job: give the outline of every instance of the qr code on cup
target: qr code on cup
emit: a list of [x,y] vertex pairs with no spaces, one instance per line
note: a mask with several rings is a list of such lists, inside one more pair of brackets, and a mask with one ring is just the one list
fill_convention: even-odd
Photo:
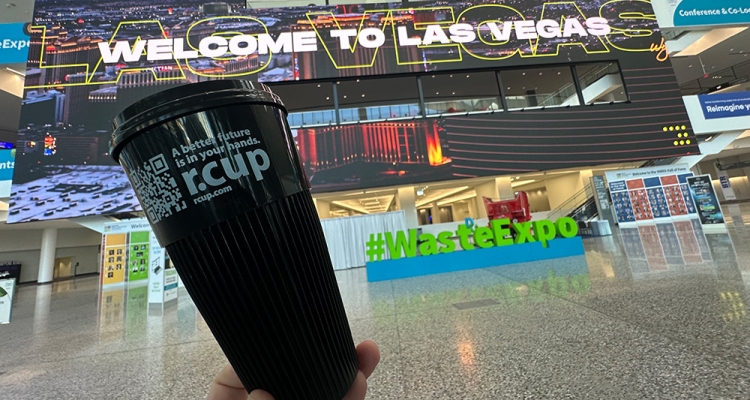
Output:
[[160,154],[150,159],[144,163],[142,167],[133,169],[131,173],[131,179],[135,190],[139,195],[142,205],[150,220],[154,223],[158,222],[167,217],[186,208],[186,204],[174,178],[169,172],[168,166],[165,157]]

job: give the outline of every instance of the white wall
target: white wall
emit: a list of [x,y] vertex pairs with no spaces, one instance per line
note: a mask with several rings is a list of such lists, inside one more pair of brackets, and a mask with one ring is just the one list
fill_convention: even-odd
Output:
[[469,206],[469,202],[474,202],[474,199],[467,200],[456,202],[452,204],[453,210],[452,210],[454,221],[460,222],[464,220],[469,217],[474,218],[471,213]]
[[581,180],[580,173],[572,173],[570,174],[546,180],[545,183],[547,196],[550,208],[553,210],[565,202],[584,188]]
[[548,197],[546,188],[537,189],[525,190],[528,196],[530,208],[531,212],[538,212],[549,211],[551,210],[550,203]]
[[[18,261],[22,263],[20,282],[36,282],[39,268],[40,249],[42,234],[42,230],[13,230],[0,230],[0,262],[11,261]],[[77,274],[94,273],[98,271],[99,261],[99,249],[101,241],[101,234],[84,228],[74,228],[72,229],[58,229],[56,257],[73,257],[73,266],[78,261]]]

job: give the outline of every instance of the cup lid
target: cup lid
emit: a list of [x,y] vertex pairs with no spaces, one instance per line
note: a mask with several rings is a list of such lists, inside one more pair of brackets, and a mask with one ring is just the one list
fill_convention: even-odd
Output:
[[113,133],[109,143],[110,155],[118,162],[119,154],[124,146],[140,133],[155,125],[180,116],[232,103],[243,102],[263,104],[268,104],[279,107],[286,113],[286,109],[281,100],[268,86],[262,83],[245,80],[217,80],[178,86],[146,97],[129,106],[116,117],[113,122]]

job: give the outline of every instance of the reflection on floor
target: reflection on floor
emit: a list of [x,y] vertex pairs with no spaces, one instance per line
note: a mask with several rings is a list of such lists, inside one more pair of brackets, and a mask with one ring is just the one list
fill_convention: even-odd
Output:
[[[585,239],[586,255],[566,259],[367,284],[364,269],[337,272],[338,279],[356,341],[371,338],[380,344],[384,358],[370,383],[370,399],[631,398],[714,398],[737,399],[750,397],[750,319],[747,314],[748,290],[750,275],[750,205],[724,207],[729,220],[727,232],[715,233],[689,221],[618,230],[613,237]],[[1,327],[0,393],[9,399],[106,399],[201,398],[225,359],[186,292],[181,292],[177,302],[163,309],[148,309],[146,287],[99,293],[95,277],[19,289],[12,323]]]

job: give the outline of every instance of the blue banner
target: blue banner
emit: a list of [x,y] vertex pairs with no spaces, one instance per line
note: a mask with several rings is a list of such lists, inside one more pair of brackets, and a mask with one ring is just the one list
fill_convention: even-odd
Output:
[[721,25],[726,24],[743,24],[750,23],[750,3],[746,0],[715,0],[711,1],[699,0],[684,0],[679,3],[674,11],[673,21],[675,26]]
[[724,93],[698,96],[705,119],[713,119],[744,116],[750,116],[750,92],[737,92],[735,93]]
[[10,197],[11,180],[12,180],[15,163],[15,149],[0,149],[0,198]]
[[27,59],[30,40],[29,36],[24,32],[24,23],[10,23],[6,24],[0,24],[0,64],[5,64],[26,63]]
[[15,150],[10,150],[0,149],[0,181],[11,180],[13,175],[13,171],[15,162]]

